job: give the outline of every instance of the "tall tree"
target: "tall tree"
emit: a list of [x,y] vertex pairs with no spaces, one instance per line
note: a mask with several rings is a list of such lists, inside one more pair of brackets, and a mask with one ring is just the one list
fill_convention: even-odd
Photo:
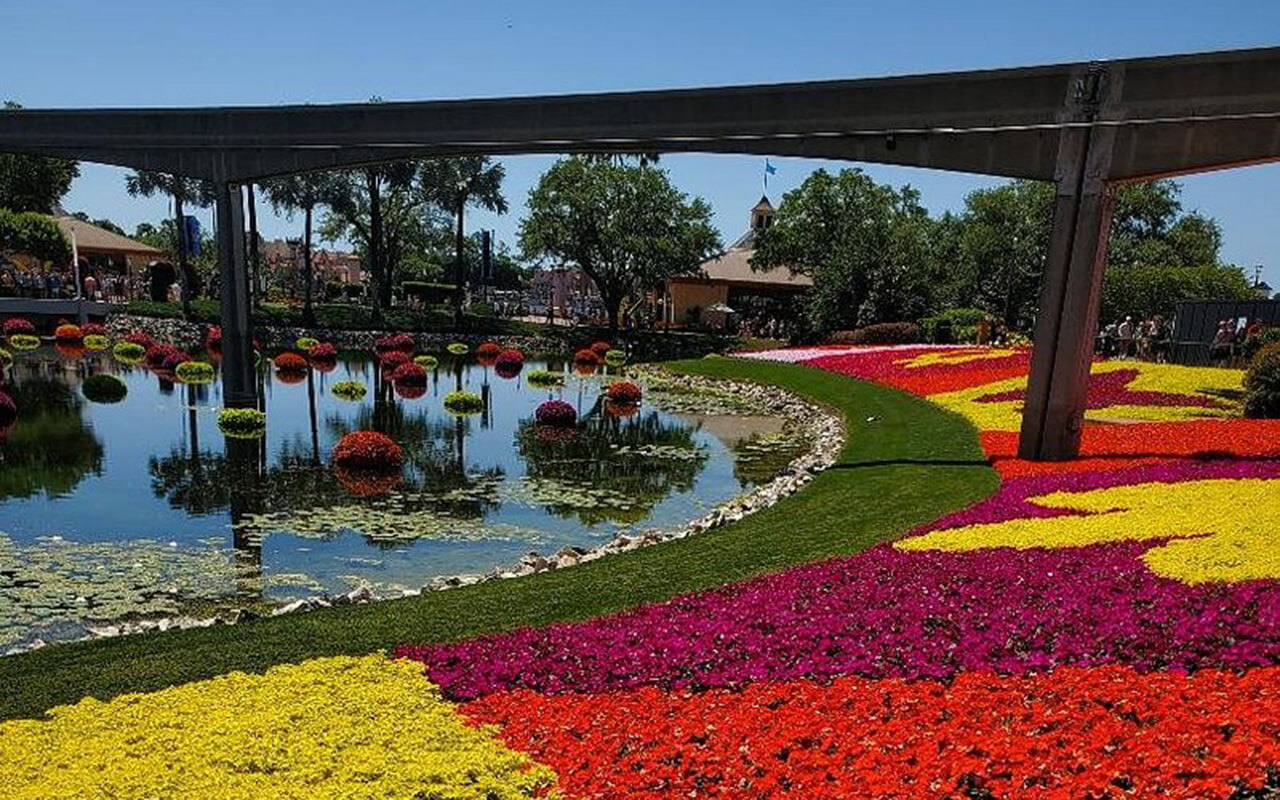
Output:
[[[72,183],[79,175],[78,163],[74,161],[36,156],[0,153],[0,207],[16,212],[30,211],[47,214],[52,213],[59,200],[68,192]],[[18,113],[21,109],[20,104],[6,100],[2,113]]]
[[174,220],[178,237],[178,255],[182,289],[181,297],[184,316],[190,317],[190,302],[193,289],[191,277],[192,273],[188,256],[189,247],[185,223],[185,211],[187,204],[205,208],[213,204],[215,197],[215,189],[212,183],[199,179],[152,171],[138,170],[126,177],[126,188],[131,196],[151,197],[160,194],[166,194],[173,199]]
[[313,225],[314,208],[323,203],[332,181],[328,176],[320,174],[306,174],[266,181],[262,186],[270,203],[277,212],[284,212],[290,220],[295,212],[301,212],[304,220],[303,250],[304,324],[314,325],[313,289],[314,277],[312,257]]
[[465,156],[463,157],[431,159],[424,164],[421,173],[421,188],[428,201],[453,215],[455,223],[454,278],[455,286],[454,295],[455,325],[461,326],[468,271],[466,265],[466,241],[464,219],[467,207],[473,205],[500,214],[507,213],[508,205],[500,189],[506,172],[502,164],[493,162],[486,156]]
[[620,306],[629,294],[663,283],[668,277],[691,272],[721,246],[718,234],[711,224],[711,209],[702,199],[690,199],[671,184],[665,172],[650,166],[628,165],[607,160],[573,157],[561,160],[545,173],[528,197],[529,214],[520,225],[520,244],[525,257],[532,260],[550,259],[558,263],[576,265],[595,282],[607,310],[611,330],[618,330]]

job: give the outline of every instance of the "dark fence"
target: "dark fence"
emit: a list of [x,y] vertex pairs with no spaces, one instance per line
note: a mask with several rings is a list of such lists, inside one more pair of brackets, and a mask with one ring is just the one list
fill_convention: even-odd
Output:
[[[1193,365],[1207,365],[1212,363],[1211,346],[1220,323],[1225,320],[1231,320],[1238,330],[1257,319],[1267,326],[1280,325],[1280,301],[1259,299],[1252,301],[1192,301],[1180,303],[1177,308],[1174,325],[1170,358],[1173,363]],[[1238,349],[1241,342],[1236,341],[1233,351]]]

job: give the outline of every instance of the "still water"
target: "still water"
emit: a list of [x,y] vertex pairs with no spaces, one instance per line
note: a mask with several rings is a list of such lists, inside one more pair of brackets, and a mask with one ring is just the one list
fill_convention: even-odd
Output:
[[[664,409],[660,393],[650,393],[638,413],[621,418],[598,403],[602,378],[574,376],[561,362],[529,361],[520,375],[507,380],[466,359],[441,362],[421,397],[398,395],[369,358],[344,359],[332,369],[286,383],[265,364],[259,375],[269,424],[264,439],[224,439],[215,421],[222,403],[220,383],[194,387],[168,381],[143,367],[117,364],[110,354],[69,355],[46,348],[16,356],[3,386],[16,400],[20,415],[0,444],[0,644],[58,632],[72,621],[193,612],[192,605],[236,598],[268,603],[367,584],[383,595],[421,586],[435,576],[486,571],[515,563],[531,549],[549,555],[567,545],[592,548],[625,529],[675,528],[763,479],[735,462],[734,443],[778,428],[777,421],[710,404],[676,413]],[[373,487],[335,474],[329,458],[337,439],[357,429],[384,431],[404,448],[405,466],[398,480]],[[580,423],[568,441],[545,441],[531,424],[536,405],[550,397],[562,398],[578,408]],[[81,389],[84,379],[100,372],[122,377],[129,391],[119,402],[92,402]],[[460,418],[444,411],[441,398],[454,388],[476,392],[485,398],[484,413]],[[539,367],[567,373],[563,389],[531,388],[523,377]],[[334,396],[331,386],[348,379],[368,386],[365,398],[355,403]]]

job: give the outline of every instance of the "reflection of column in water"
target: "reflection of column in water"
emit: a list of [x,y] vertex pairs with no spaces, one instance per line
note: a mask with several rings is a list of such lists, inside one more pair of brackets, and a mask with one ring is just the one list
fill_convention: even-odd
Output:
[[455,390],[460,391],[462,390],[463,365],[461,356],[455,356],[454,363],[455,385]]
[[320,465],[318,432],[317,411],[314,375],[315,369],[308,369],[307,374],[307,383],[311,438],[312,444],[312,460],[314,464]]
[[492,427],[492,411],[491,404],[492,396],[490,384],[486,381],[481,388],[481,396],[483,405],[481,419],[481,425],[482,429],[488,429]]
[[262,600],[262,573],[261,544],[250,541],[242,532],[240,525],[248,515],[263,513],[262,480],[265,462],[257,440],[229,438],[225,438],[229,483],[228,487],[236,570],[236,594],[256,600]]
[[192,465],[199,470],[200,462],[197,405],[197,387],[193,384],[186,384],[187,389],[188,423]]
[[463,415],[454,415],[455,419],[455,453],[457,464],[457,471],[460,476],[466,476],[465,463],[465,423]]

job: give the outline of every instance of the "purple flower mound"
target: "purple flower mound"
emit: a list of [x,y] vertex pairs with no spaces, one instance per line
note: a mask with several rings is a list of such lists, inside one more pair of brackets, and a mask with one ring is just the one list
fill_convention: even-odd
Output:
[[1129,665],[1141,671],[1213,668],[1234,669],[1280,664],[1280,582],[1189,585],[1155,576],[1138,560],[1150,542],[1101,545],[1060,550],[997,549],[967,553],[903,552],[884,544],[852,558],[827,561],[599,619],[519,630],[460,643],[400,647],[396,655],[425,661],[429,676],[453,700],[468,700],[502,690],[521,688],[547,693],[608,692],[649,685],[669,690],[740,686],[757,680],[830,679],[840,675],[946,679],[971,669],[1021,675],[1060,666]]
[[10,396],[3,391],[0,391],[0,427],[6,427],[15,421],[18,413],[17,405]]
[[576,423],[577,414],[573,406],[563,400],[547,400],[540,404],[535,411],[536,424],[555,427],[570,427]]

